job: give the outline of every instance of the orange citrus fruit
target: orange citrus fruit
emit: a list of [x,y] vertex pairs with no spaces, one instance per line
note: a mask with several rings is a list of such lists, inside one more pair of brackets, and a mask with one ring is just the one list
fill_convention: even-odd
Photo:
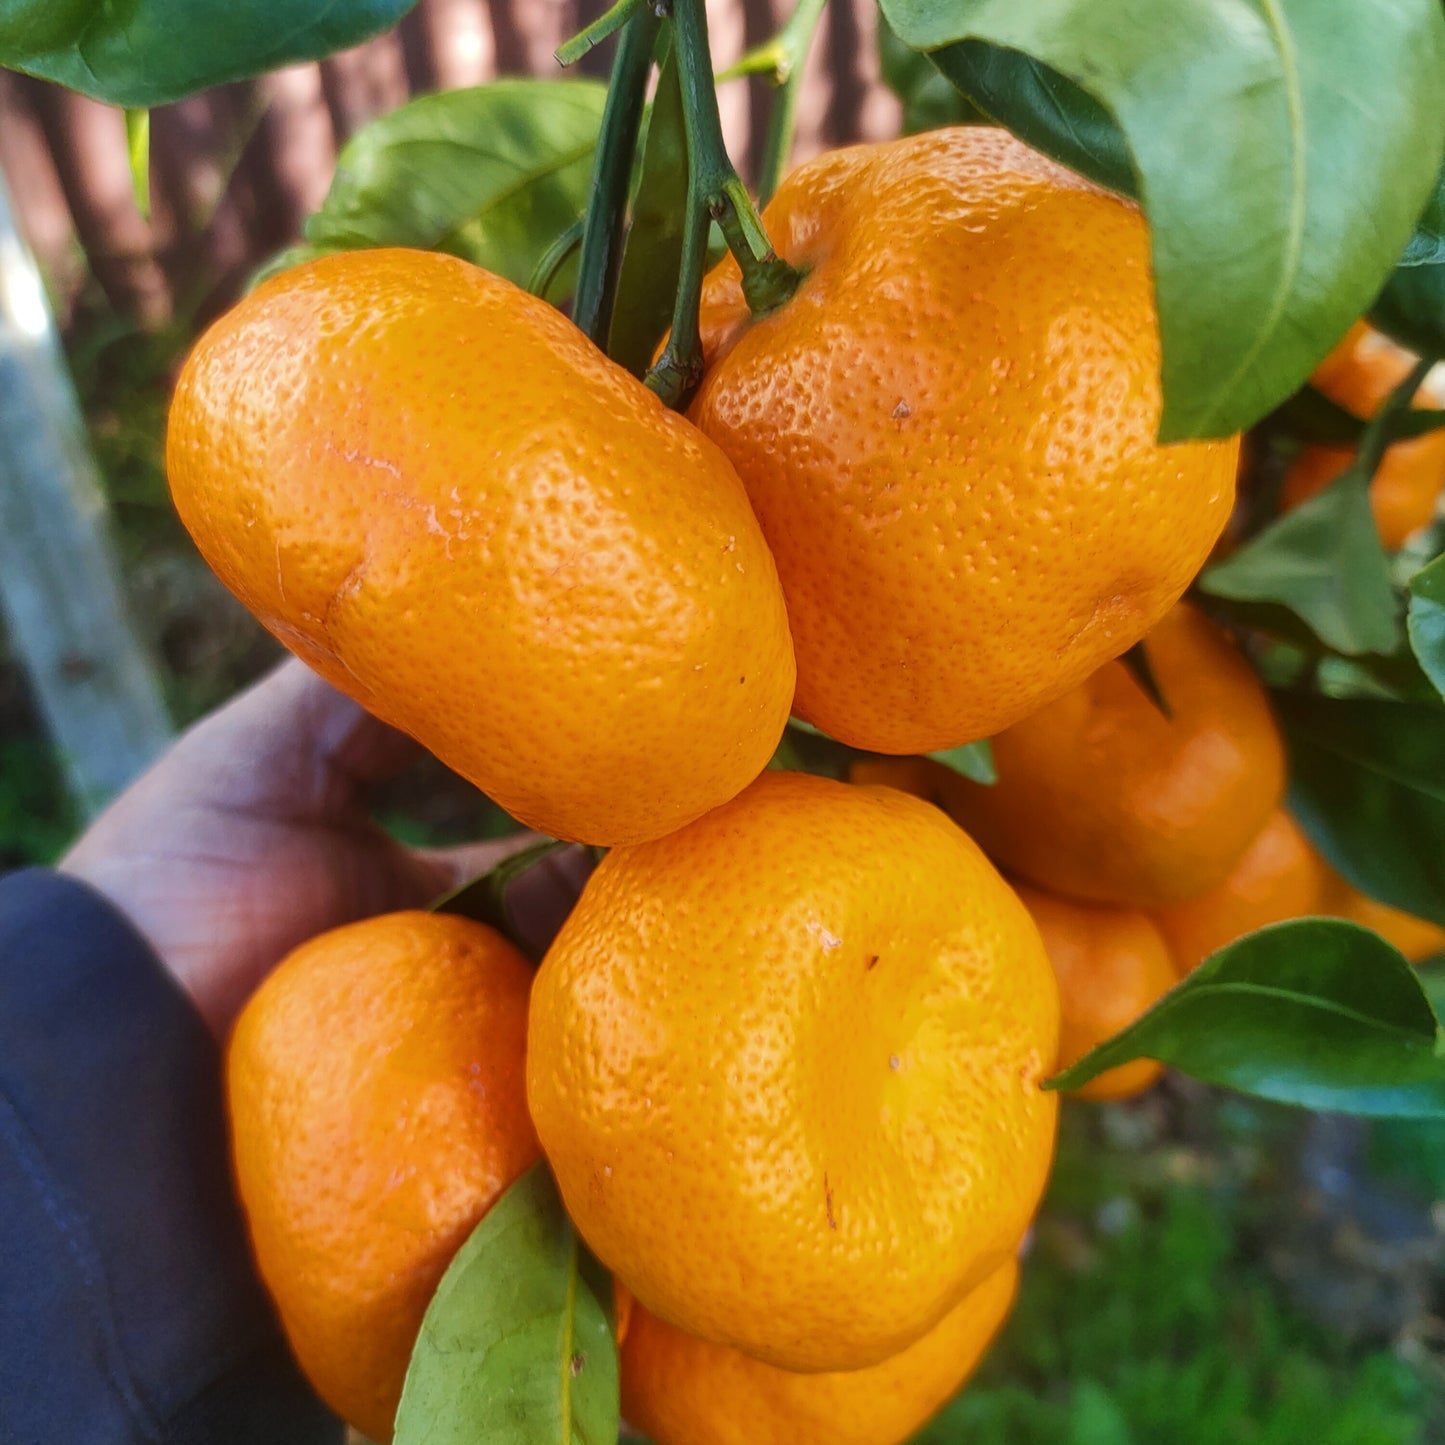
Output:
[[[1445,430],[1436,430],[1413,439],[1396,442],[1387,449],[1370,484],[1370,502],[1383,543],[1397,549],[1411,533],[1430,522],[1445,481]],[[1418,358],[1366,324],[1358,321],[1339,345],[1323,361],[1312,377],[1313,385],[1331,399],[1365,421],[1373,417],[1392,391],[1408,377]],[[1313,444],[1304,447],[1288,472],[1281,500],[1287,510],[1322,491],[1350,465],[1355,455],[1352,449]],[[1445,372],[1431,372],[1416,394],[1412,404],[1419,408],[1445,407]]]
[[1109,662],[1079,686],[991,740],[998,784],[984,787],[943,768],[936,776],[942,804],[1000,866],[1058,894],[1149,910],[1188,899],[1222,883],[1280,801],[1284,783],[1284,750],[1265,689],[1226,635],[1193,607],[1180,603],[1153,629],[1146,643],[1148,659],[1171,714],[1166,717],[1123,662]]
[[916,1342],[878,1364],[852,1372],[800,1374],[783,1370],[734,1350],[687,1335],[635,1305],[620,1355],[623,1417],[659,1445],[860,1445],[898,1445],[933,1415],[959,1388],[976,1367],[1006,1318],[1017,1290],[1018,1265],[1010,1259],[991,1274]]
[[[1142,911],[1072,901],[1020,884],[1017,891],[1039,928],[1058,981],[1061,1007],[1061,1030],[1058,1069],[1067,1068],[1096,1046],[1132,1023],[1173,986],[1177,979],[1167,944],[1156,925]],[[1155,1083],[1164,1066],[1152,1059],[1138,1059],[1108,1070],[1074,1091],[1080,1096],[1098,1100],[1117,1100],[1140,1093]]]
[[1051,1159],[1057,1101],[1039,1086],[1057,1050],[1057,988],[1036,929],[1018,899],[970,840],[937,809],[890,789],[859,788],[802,773],[767,772],[736,799],[665,839],[610,852],[593,875],[539,970],[532,996],[528,1060],[528,1104],[569,1213],[593,1251],[652,1313],[683,1330],[791,1370],[834,1371],[871,1366],[915,1341],[1014,1252],[1039,1200]]
[[1196,897],[1157,911],[1156,920],[1169,945],[1179,974],[1189,973],[1214,952],[1241,937],[1267,925],[1323,912],[1330,871],[1298,826],[1282,807],[1276,810],[1221,884]]
[[166,460],[177,509],[208,563],[261,621],[337,687],[418,740],[522,820],[554,836],[608,844],[662,835],[731,797],[765,766],[784,728],[794,687],[791,645],[775,567],[736,474],[721,452],[594,346],[559,312],[507,282],[453,257],[402,249],[335,254],[282,273],[260,287],[207,332],[183,368],[171,414]]
[[502,1192],[541,1156],[525,1106],[525,1033],[531,970],[519,952],[492,929],[459,917],[408,911],[377,917],[330,931],[293,951],[254,994],[238,1021],[227,1054],[227,1087],[236,1177],[258,1265],[297,1359],[321,1396],[337,1413],[375,1440],[389,1439],[408,1361],[428,1302],[452,1255]]
[[925,752],[993,734],[1035,710],[1135,643],[1187,588],[1226,523],[1234,496],[1237,440],[1158,445],[1160,356],[1146,223],[1136,208],[1073,175],[995,128],[955,128],[829,153],[792,172],[763,216],[779,253],[807,274],[791,301],[751,322],[736,262],[728,258],[706,280],[701,317],[708,370],[689,414],[737,465],[779,565],[798,659],[797,713],[843,743],[886,753]]

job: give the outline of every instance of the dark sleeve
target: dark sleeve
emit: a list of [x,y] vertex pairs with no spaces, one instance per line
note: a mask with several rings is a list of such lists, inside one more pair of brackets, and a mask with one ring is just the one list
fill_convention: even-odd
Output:
[[195,1011],[127,922],[98,895],[74,880],[35,870],[0,878],[0,1440],[6,1445],[132,1445],[327,1445],[341,1439],[341,1428],[313,1396],[292,1362],[252,1267],[230,1183],[218,1050]]

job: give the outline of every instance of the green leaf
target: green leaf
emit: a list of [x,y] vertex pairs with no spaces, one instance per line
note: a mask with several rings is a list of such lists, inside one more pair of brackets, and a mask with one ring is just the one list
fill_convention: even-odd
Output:
[[1445,556],[1441,556],[1414,576],[1410,582],[1407,628],[1411,648],[1422,669],[1439,692],[1445,697]]
[[248,78],[297,61],[318,59],[354,45],[392,26],[415,4],[415,0],[236,0],[223,4],[189,0],[111,0],[0,0],[0,64],[60,83],[102,101],[129,108],[153,107],[221,83]]
[[599,83],[567,80],[504,80],[473,88],[421,97],[367,125],[341,150],[334,181],[320,210],[305,223],[307,249],[295,257],[369,247],[402,246],[451,252],[525,287],[542,252],[577,219],[584,207],[605,91]]
[[633,203],[631,224],[624,246],[607,354],[637,376],[644,375],[669,324],[681,267],[688,171],[680,82],[675,58],[669,47],[660,71],[641,152],[640,174]]
[[1197,580],[1200,590],[1213,597],[1239,602],[1281,606],[1301,621],[1327,647],[1349,656],[1391,653],[1400,643],[1398,605],[1390,576],[1389,563],[1375,527],[1368,497],[1368,475],[1359,464],[1352,466],[1321,493],[1274,521],[1223,561],[1206,569]]
[[1445,168],[1437,177],[1435,188],[1400,260],[1370,312],[1370,321],[1421,356],[1445,357]]
[[396,1422],[395,1445],[616,1445],[619,1428],[618,1359],[609,1317],[584,1271],[583,1252],[544,1163],[519,1179],[487,1213],[454,1258],[428,1307],[407,1373]]
[[997,773],[989,740],[985,739],[948,749],[926,754],[929,758],[942,764],[976,783],[991,786],[997,782]]
[[1416,974],[1401,954],[1372,931],[1342,920],[1311,918],[1274,925],[1248,935],[1214,954],[1137,1021],[1050,1081],[1050,1088],[1075,1089],[1108,1069],[1137,1058],[1154,1058],[1204,1081],[1279,1102],[1318,1110],[1391,1117],[1445,1117],[1445,1060],[1437,1052],[1438,1023]]
[[1280,692],[1274,700],[1290,748],[1290,809],[1329,863],[1358,889],[1395,907],[1445,925],[1445,712],[1439,705],[1366,699],[1330,699]]
[[150,219],[150,112],[146,109],[127,109],[124,114],[128,160],[131,173],[134,198],[138,209],[143,218]]
[[509,890],[514,882],[549,854],[565,846],[559,840],[545,839],[503,859],[485,874],[461,886],[433,902],[430,910],[463,916],[494,928],[537,963],[537,957],[516,926],[508,899]]
[[[1404,249],[1440,170],[1445,138],[1445,11],[1437,0],[1398,0],[1376,5],[1322,5],[1316,0],[1182,0],[1142,7],[1134,0],[967,0],[881,0],[888,21],[908,45],[932,52],[967,40],[1021,53],[1065,79],[1097,102],[1083,147],[1080,110],[1048,84],[1027,111],[1033,138],[1061,157],[1110,154],[1097,106],[1114,118],[1127,152],[1150,220],[1163,354],[1163,439],[1224,435],[1250,425],[1297,391],[1319,360],[1377,295]],[[1059,100],[1057,122],[1049,135],[1047,103]],[[972,80],[980,68],[965,55],[959,61]]]
[[1135,199],[1139,194],[1139,184],[1124,136],[1111,113],[1083,88],[1056,71],[1025,54],[981,41],[964,41],[935,52],[930,56],[938,70],[979,110],[1023,140],[1108,189]]

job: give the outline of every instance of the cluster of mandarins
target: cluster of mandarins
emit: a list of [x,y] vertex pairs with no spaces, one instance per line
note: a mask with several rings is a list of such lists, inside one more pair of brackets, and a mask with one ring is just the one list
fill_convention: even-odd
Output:
[[[1048,1074],[1129,1020],[1209,951],[1258,924],[1311,911],[1360,912],[1280,809],[1284,755],[1264,690],[1226,635],[1180,598],[1215,546],[1233,508],[1237,440],[1158,445],[1159,355],[1145,224],[1138,212],[992,129],[966,128],[828,155],[794,173],[765,214],[778,251],[805,274],[790,302],[755,318],[730,260],[707,280],[701,315],[708,369],[687,417],[672,414],[551,308],[487,273],[445,256],[392,250],[339,254],[275,277],[211,329],[186,365],[172,415],[167,464],[180,513],[213,568],[272,631],[320,672],[544,833],[610,848],[534,977],[521,955],[485,926],[443,914],[391,914],[324,935],[285,960],[242,1015],[228,1054],[236,1170],[258,1259],[300,1362],[334,1408],[374,1437],[388,1437],[420,1316],[450,1256],[506,1187],[544,1155],[578,1231],[616,1278],[624,1416],[663,1445],[890,1445],[917,1428],[966,1378],[1011,1306],[1019,1248],[1049,1173],[1056,1115]],[[767,768],[790,713],[868,754],[848,783]],[[985,787],[918,755],[991,737],[999,782]],[[1144,639],[1166,711],[1117,658]],[[1098,1080],[1095,1092],[1119,1095],[1151,1082],[1147,1060]]]

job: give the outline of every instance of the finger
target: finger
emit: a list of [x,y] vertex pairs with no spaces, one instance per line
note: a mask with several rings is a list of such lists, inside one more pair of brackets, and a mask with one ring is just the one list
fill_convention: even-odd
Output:
[[368,714],[358,703],[339,692],[300,661],[291,658],[191,730],[179,745],[198,787],[204,787],[208,800],[229,808],[292,818],[338,817],[353,809],[368,786],[400,773],[418,753],[417,743]]

